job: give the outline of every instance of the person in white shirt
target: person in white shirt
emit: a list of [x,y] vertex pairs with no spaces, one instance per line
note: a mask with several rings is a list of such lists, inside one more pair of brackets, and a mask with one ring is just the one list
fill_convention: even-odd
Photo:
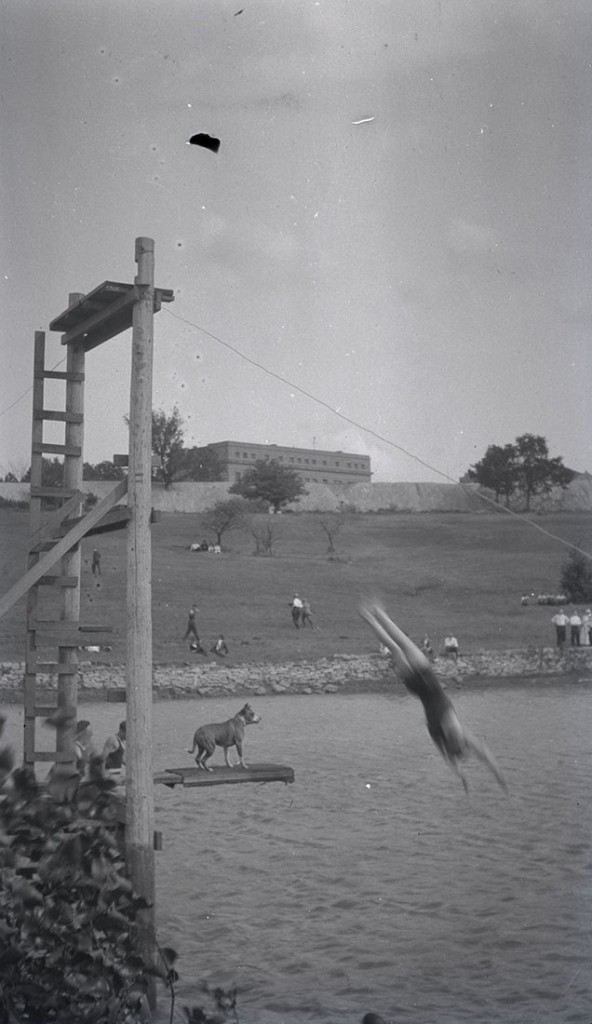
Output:
[[303,602],[297,593],[295,593],[291,603],[291,608],[292,620],[295,627],[299,629],[303,606]]
[[556,629],[556,646],[562,649],[566,641],[566,628],[569,622],[569,619],[561,607],[559,611],[551,620]]
[[582,623],[581,617],[575,609],[569,619],[570,627],[570,642],[572,646],[580,646],[580,631]]

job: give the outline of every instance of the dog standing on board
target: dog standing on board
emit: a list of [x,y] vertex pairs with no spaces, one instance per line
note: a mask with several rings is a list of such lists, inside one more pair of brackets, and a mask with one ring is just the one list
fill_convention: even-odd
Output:
[[207,724],[198,728],[194,735],[192,748],[187,751],[192,754],[197,750],[195,761],[198,767],[209,771],[213,770],[206,763],[213,754],[216,746],[222,747],[224,751],[225,762],[227,767],[235,767],[229,762],[228,752],[231,747],[235,746],[239,757],[239,763],[242,768],[248,768],[243,759],[243,739],[246,726],[260,722],[261,718],[253,710],[247,702],[236,715],[224,722]]
[[390,619],[382,607],[375,603],[363,602],[360,607],[361,614],[370,625],[381,642],[387,646],[408,690],[422,701],[429,734],[449,766],[461,779],[464,789],[468,793],[468,785],[459,763],[472,752],[489,768],[502,788],[507,792],[507,785],[492,755],[484,744],[461,725],[451,701],[442,688],[427,658],[402,630]]

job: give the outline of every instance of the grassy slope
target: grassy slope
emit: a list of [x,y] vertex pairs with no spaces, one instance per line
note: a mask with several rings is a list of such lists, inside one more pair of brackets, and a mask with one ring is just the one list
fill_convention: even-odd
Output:
[[[185,662],[193,657],[182,639],[189,605],[195,600],[199,607],[198,628],[209,646],[218,632],[226,634],[232,661],[287,660],[375,650],[377,645],[355,610],[361,592],[380,595],[393,615],[414,638],[428,631],[436,647],[449,629],[456,633],[464,650],[552,644],[551,608],[519,605],[522,592],[555,592],[566,549],[526,524],[503,514],[352,514],[335,538],[337,561],[327,560],[327,540],[315,513],[287,515],[272,521],[278,537],[273,558],[253,557],[253,538],[241,531],[226,534],[224,555],[189,553],[188,544],[203,537],[199,515],[167,514],[153,528],[153,602],[154,658],[156,662]],[[114,624],[113,651],[92,660],[122,662],[125,654],[125,532],[117,532],[83,542],[82,621]],[[24,571],[28,513],[0,510],[3,591]],[[591,550],[592,522],[588,513],[565,513],[532,520],[546,529]],[[0,621],[0,660],[22,660],[24,653],[24,599]],[[316,630],[296,631],[290,622],[289,603],[294,590],[311,599]],[[102,554],[103,576],[97,579],[90,574],[90,555],[95,541]]]

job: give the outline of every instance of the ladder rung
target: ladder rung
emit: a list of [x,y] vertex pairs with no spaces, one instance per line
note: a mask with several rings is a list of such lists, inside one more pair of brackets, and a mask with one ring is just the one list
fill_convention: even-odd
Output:
[[82,453],[81,446],[71,446],[63,444],[40,442],[34,442],[32,445],[32,452],[38,454],[43,453],[60,454],[68,456],[80,457]]
[[[55,575],[48,575],[43,577],[37,582],[36,586],[47,586],[51,585],[63,588],[75,588],[78,584],[78,577],[65,575],[61,576]],[[48,549],[50,549],[54,542],[48,542]]]
[[34,413],[35,420],[47,420],[72,423],[83,423],[84,418],[82,413],[68,411],[56,410],[42,409]]
[[35,379],[47,379],[64,380],[76,382],[83,382],[85,379],[85,373],[80,372],[56,371],[52,370],[43,370],[35,373]]
[[30,496],[33,498],[52,497],[63,498],[65,499],[73,496],[78,492],[74,489],[70,489],[57,487],[43,486],[31,486],[30,491]]
[[58,709],[58,705],[35,705],[32,710],[28,710],[28,717],[34,716],[35,717],[41,717],[46,718],[53,714]]

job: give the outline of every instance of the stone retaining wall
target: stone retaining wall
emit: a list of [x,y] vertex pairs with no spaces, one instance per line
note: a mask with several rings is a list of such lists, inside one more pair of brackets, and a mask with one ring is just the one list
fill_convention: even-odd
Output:
[[[153,678],[154,694],[157,699],[235,695],[245,697],[269,694],[330,693],[381,689],[393,679],[390,658],[377,654],[365,655],[340,655],[311,662],[235,665],[220,661],[197,665],[155,665]],[[475,652],[455,661],[437,657],[434,668],[443,681],[459,684],[475,679],[531,678],[567,675],[574,678],[592,682],[592,648],[568,649],[562,655],[554,648],[533,648],[520,650]],[[123,665],[107,666],[82,662],[79,695],[81,701],[107,699],[108,690],[125,688],[125,669]],[[24,666],[20,663],[0,664],[0,702],[21,701]],[[49,693],[57,688],[56,676],[39,676],[39,687]]]

